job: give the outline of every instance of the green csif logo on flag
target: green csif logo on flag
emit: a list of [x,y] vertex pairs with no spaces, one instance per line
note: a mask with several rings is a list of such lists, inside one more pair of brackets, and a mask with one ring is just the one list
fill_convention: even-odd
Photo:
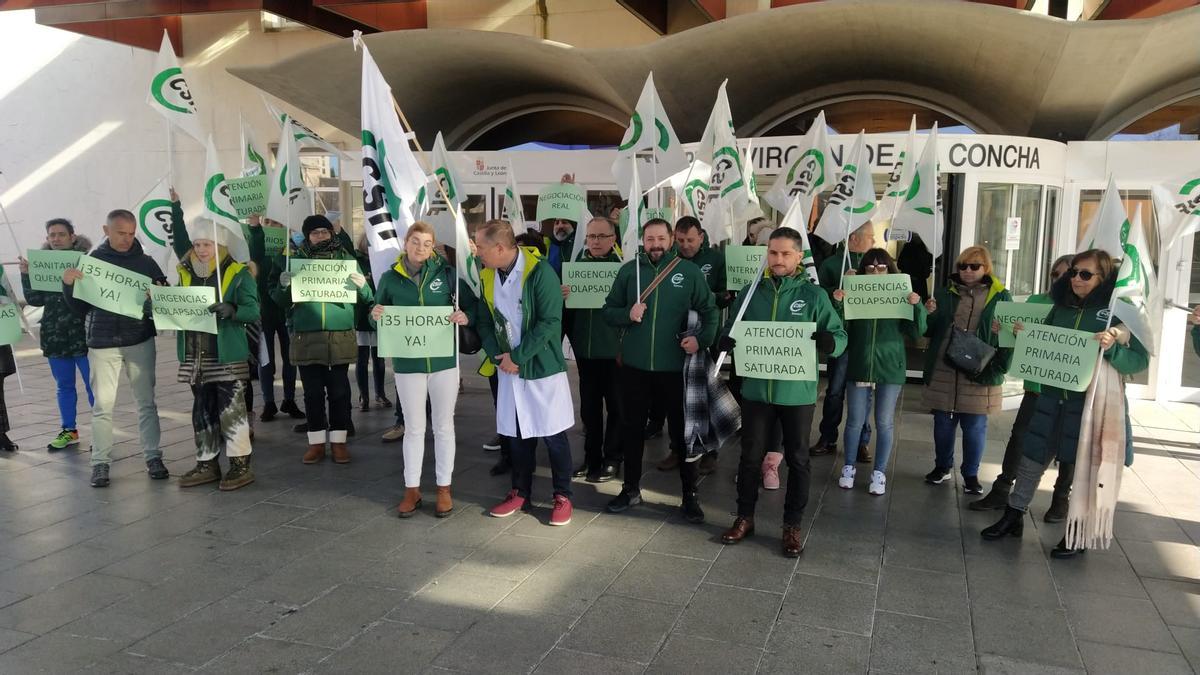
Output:
[[246,156],[250,163],[255,164],[258,168],[258,175],[267,175],[266,163],[265,160],[248,142],[245,147],[246,152]]
[[160,246],[170,246],[173,239],[172,230],[172,212],[173,204],[167,199],[151,199],[142,204],[138,214],[138,224],[141,231],[149,240]]
[[1200,178],[1196,178],[1185,183],[1180,189],[1179,194],[1184,199],[1174,204],[1174,208],[1185,216],[1187,215],[1200,217]]
[[[386,169],[387,163],[387,149],[383,139],[377,138],[371,131],[364,129],[362,133],[363,155],[363,168],[364,210],[369,224],[376,226],[386,223],[394,223],[400,216],[400,199],[393,189],[390,177]],[[394,229],[390,230],[379,231],[382,238],[395,237]]]
[[156,74],[151,83],[151,95],[158,104],[170,111],[183,114],[195,114],[196,107],[189,88],[179,67],[169,67]]
[[[627,142],[619,145],[618,150],[623,152],[631,149],[637,147],[642,135],[644,124],[639,113],[635,111],[631,119],[631,139]],[[670,147],[670,136],[664,123],[660,120],[656,118],[654,121],[658,136],[658,140],[657,144],[658,148],[665,151]]]
[[223,204],[231,203],[228,192],[228,188],[223,173],[218,173],[209,177],[205,187],[204,198],[207,209],[213,213],[234,222],[238,221],[236,214],[232,213],[218,205],[217,197],[218,193],[223,198],[221,202]]
[[807,196],[817,191],[824,184],[825,166],[825,157],[824,153],[814,148],[810,148],[803,153],[797,161],[793,163],[786,177],[787,184],[791,186],[788,194],[789,198],[797,196]]

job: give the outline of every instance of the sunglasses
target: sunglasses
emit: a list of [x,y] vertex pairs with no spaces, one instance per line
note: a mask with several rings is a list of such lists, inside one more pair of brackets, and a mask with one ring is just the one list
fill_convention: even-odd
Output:
[[968,269],[972,271],[978,271],[983,268],[983,264],[979,263],[958,263],[957,267],[959,271],[964,271]]
[[876,271],[887,272],[889,268],[887,264],[875,264],[871,265],[865,265],[864,268],[865,271]]
[[1087,270],[1083,270],[1076,268],[1071,268],[1068,273],[1069,277],[1073,278],[1078,277],[1084,281],[1089,281],[1094,277],[1098,277],[1098,274]]

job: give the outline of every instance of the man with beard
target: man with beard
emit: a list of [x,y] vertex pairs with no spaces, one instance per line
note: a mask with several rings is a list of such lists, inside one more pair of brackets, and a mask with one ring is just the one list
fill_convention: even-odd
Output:
[[[641,503],[640,482],[645,440],[644,432],[651,401],[664,401],[671,437],[682,439],[684,385],[682,375],[685,356],[709,347],[716,336],[719,318],[713,295],[700,269],[693,263],[679,257],[672,248],[671,224],[655,217],[644,224],[642,241],[644,252],[622,267],[606,300],[603,310],[605,321],[624,333],[618,354],[622,364],[619,377],[625,416],[623,423],[624,483],[622,491],[606,507],[610,513],[619,513]],[[683,515],[689,522],[700,523],[705,519],[697,498],[698,461],[684,461],[680,464]],[[678,337],[687,324],[689,310],[699,314],[700,331],[698,336]]]

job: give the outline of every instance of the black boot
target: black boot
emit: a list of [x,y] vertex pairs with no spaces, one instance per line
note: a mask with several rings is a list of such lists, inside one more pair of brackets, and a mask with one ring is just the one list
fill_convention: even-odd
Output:
[[279,411],[275,403],[273,402],[266,402],[264,404],[262,412],[260,416],[260,421],[267,422],[274,420]]
[[1060,493],[1056,491],[1053,495],[1051,505],[1044,515],[1044,522],[1049,523],[1057,523],[1066,520],[1069,508],[1069,493]]
[[1059,559],[1069,559],[1086,553],[1086,549],[1076,549],[1068,548],[1064,536],[1056,546],[1052,549],[1050,554],[1052,558]]
[[0,451],[11,452],[15,451],[20,447],[14,443],[7,437],[6,433],[0,432]]
[[696,524],[703,523],[705,518],[699,503],[696,492],[683,493],[681,509],[685,520],[690,523]]
[[1006,506],[1004,514],[998,522],[980,532],[983,539],[994,540],[1007,536],[1020,537],[1023,532],[1023,525],[1025,513],[1014,508]]
[[1006,507],[1010,489],[1006,486],[1003,487],[998,483],[993,485],[992,489],[981,499],[972,502],[968,504],[968,509],[977,511],[998,510]]

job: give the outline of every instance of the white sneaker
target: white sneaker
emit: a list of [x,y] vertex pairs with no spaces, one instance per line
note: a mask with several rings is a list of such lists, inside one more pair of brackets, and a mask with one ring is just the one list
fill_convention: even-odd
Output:
[[869,493],[872,495],[883,495],[886,491],[886,478],[884,473],[879,471],[873,471],[869,488]]
[[856,468],[851,465],[844,465],[839,482],[839,487],[843,489],[852,489],[854,486],[854,482],[856,474]]

